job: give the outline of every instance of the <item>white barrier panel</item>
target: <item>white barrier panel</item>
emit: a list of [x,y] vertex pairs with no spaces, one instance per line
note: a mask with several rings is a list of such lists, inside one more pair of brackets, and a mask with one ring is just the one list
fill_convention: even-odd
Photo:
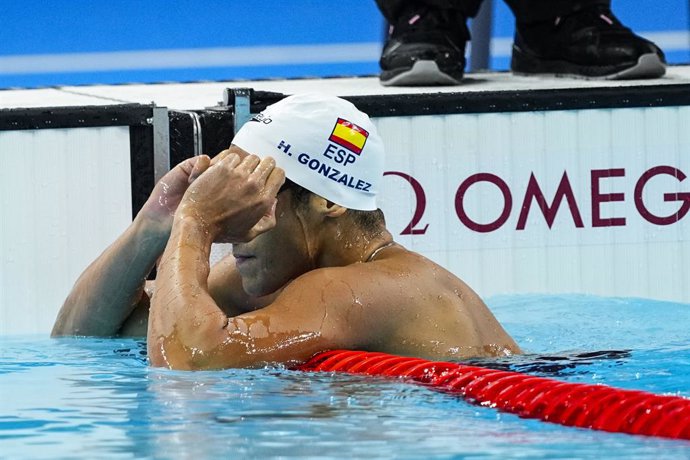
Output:
[[[690,179],[690,106],[681,92],[657,90],[661,103],[678,103],[679,107],[660,107],[453,114],[398,117],[389,109],[375,121],[387,145],[388,155],[381,204],[396,240],[449,268],[483,296],[520,293],[578,293],[690,302]],[[4,174],[0,187],[0,334],[49,333],[59,307],[80,273],[131,222],[132,194],[147,193],[148,181],[136,182],[150,167],[129,164],[144,157],[129,149],[135,144],[127,127],[0,131],[0,166]],[[103,108],[96,108],[97,119],[125,123],[127,109],[101,118]],[[131,115],[136,130],[149,129],[148,113]],[[197,142],[181,136],[179,126],[172,126],[169,144]],[[194,93],[173,86],[155,89],[177,95]],[[207,125],[206,141],[218,130],[219,121]],[[465,102],[450,94],[443,101],[465,107]],[[149,88],[110,87],[108,91],[142,91]],[[613,93],[594,92],[586,98],[610,98]],[[44,116],[36,126],[54,126],[54,120]],[[396,98],[375,102],[390,108]],[[643,98],[635,104],[645,106],[650,103]],[[206,92],[194,98],[207,101]],[[312,81],[300,84],[334,84]]]
[[455,272],[483,296],[517,293],[577,293],[646,298],[690,302],[690,179],[690,107],[662,107],[621,109],[469,114],[380,118],[375,121],[388,150],[382,207],[398,241],[424,254]]
[[128,127],[101,128],[51,129],[12,131],[0,131],[0,169],[3,178],[0,182],[0,208],[2,215],[0,230],[0,335],[14,334],[49,333],[57,312],[77,277],[96,256],[121,233],[131,221],[132,208],[131,201],[130,137]]

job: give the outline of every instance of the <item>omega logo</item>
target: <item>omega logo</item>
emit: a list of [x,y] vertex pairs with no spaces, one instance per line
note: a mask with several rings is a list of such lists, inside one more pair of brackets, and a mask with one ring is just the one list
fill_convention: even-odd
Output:
[[[491,173],[482,172],[471,175],[461,182],[455,194],[454,200],[456,216],[465,227],[478,233],[489,233],[497,230],[504,226],[514,209],[513,193],[507,183],[500,177]],[[542,215],[550,229],[560,209],[564,206],[569,213],[576,228],[584,228],[585,224],[580,212],[583,202],[578,203],[568,173],[564,171],[550,205],[544,194],[534,173],[530,174],[519,211],[516,230],[524,230],[534,202]],[[663,165],[650,168],[639,177],[635,185],[632,198],[638,214],[649,223],[661,226],[670,225],[678,222],[690,212],[690,192],[664,193],[662,199],[666,202],[678,202],[678,209],[670,215],[660,216],[650,211],[643,198],[645,188],[650,179],[660,175],[667,175],[676,178],[678,182],[683,182],[687,177],[681,170],[672,166]],[[604,218],[601,212],[601,204],[611,202],[623,202],[627,199],[624,192],[606,193],[601,192],[601,182],[611,177],[624,177],[626,173],[625,168],[590,169],[590,191],[588,199],[591,210],[591,228],[626,226],[626,217],[620,216]],[[501,192],[503,205],[501,214],[493,222],[477,222],[467,214],[464,201],[467,193],[473,186],[483,181],[494,186]],[[397,171],[387,171],[383,176],[397,176],[408,182],[414,191],[416,202],[415,211],[408,225],[402,230],[401,235],[421,235],[427,232],[429,224],[421,225],[427,204],[426,195],[423,185],[411,175]]]

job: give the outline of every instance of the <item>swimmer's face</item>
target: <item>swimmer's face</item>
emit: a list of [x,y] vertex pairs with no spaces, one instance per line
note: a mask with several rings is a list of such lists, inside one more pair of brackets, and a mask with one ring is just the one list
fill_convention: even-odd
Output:
[[295,210],[292,201],[292,190],[287,190],[278,194],[278,202],[276,208],[276,226],[247,243],[233,244],[233,251],[237,268],[241,276],[243,288],[247,294],[254,296],[268,295],[283,287],[290,281],[311,269],[312,265],[308,249],[307,237],[304,230],[303,221],[299,210]]

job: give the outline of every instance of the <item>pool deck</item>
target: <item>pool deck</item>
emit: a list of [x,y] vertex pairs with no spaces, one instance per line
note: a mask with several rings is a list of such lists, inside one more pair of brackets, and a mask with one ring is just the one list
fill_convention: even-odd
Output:
[[42,107],[108,105],[128,103],[154,104],[178,110],[197,110],[218,105],[226,88],[252,88],[256,90],[280,92],[286,94],[305,92],[320,92],[342,96],[395,95],[405,95],[439,93],[454,93],[467,94],[481,92],[499,92],[503,91],[522,92],[550,89],[554,90],[578,88],[624,88],[649,86],[690,84],[690,65],[668,67],[666,76],[658,79],[617,81],[582,80],[563,78],[515,76],[508,72],[468,73],[462,85],[446,87],[383,87],[375,76],[351,78],[310,78],[279,80],[258,80],[174,83],[164,83],[51,87],[32,89],[0,89],[0,109]]

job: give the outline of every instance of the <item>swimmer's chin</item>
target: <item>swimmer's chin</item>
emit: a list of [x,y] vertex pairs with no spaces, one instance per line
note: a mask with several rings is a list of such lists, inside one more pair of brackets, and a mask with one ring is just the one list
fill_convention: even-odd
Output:
[[277,293],[281,290],[283,286],[275,287],[265,286],[260,283],[254,282],[250,279],[245,277],[240,274],[242,282],[242,287],[245,293],[250,296],[257,298],[266,296]]
[[293,280],[290,280],[284,284],[275,282],[269,284],[261,282],[255,278],[244,276],[240,273],[242,288],[246,294],[254,298],[269,297],[273,299],[281,293]]

